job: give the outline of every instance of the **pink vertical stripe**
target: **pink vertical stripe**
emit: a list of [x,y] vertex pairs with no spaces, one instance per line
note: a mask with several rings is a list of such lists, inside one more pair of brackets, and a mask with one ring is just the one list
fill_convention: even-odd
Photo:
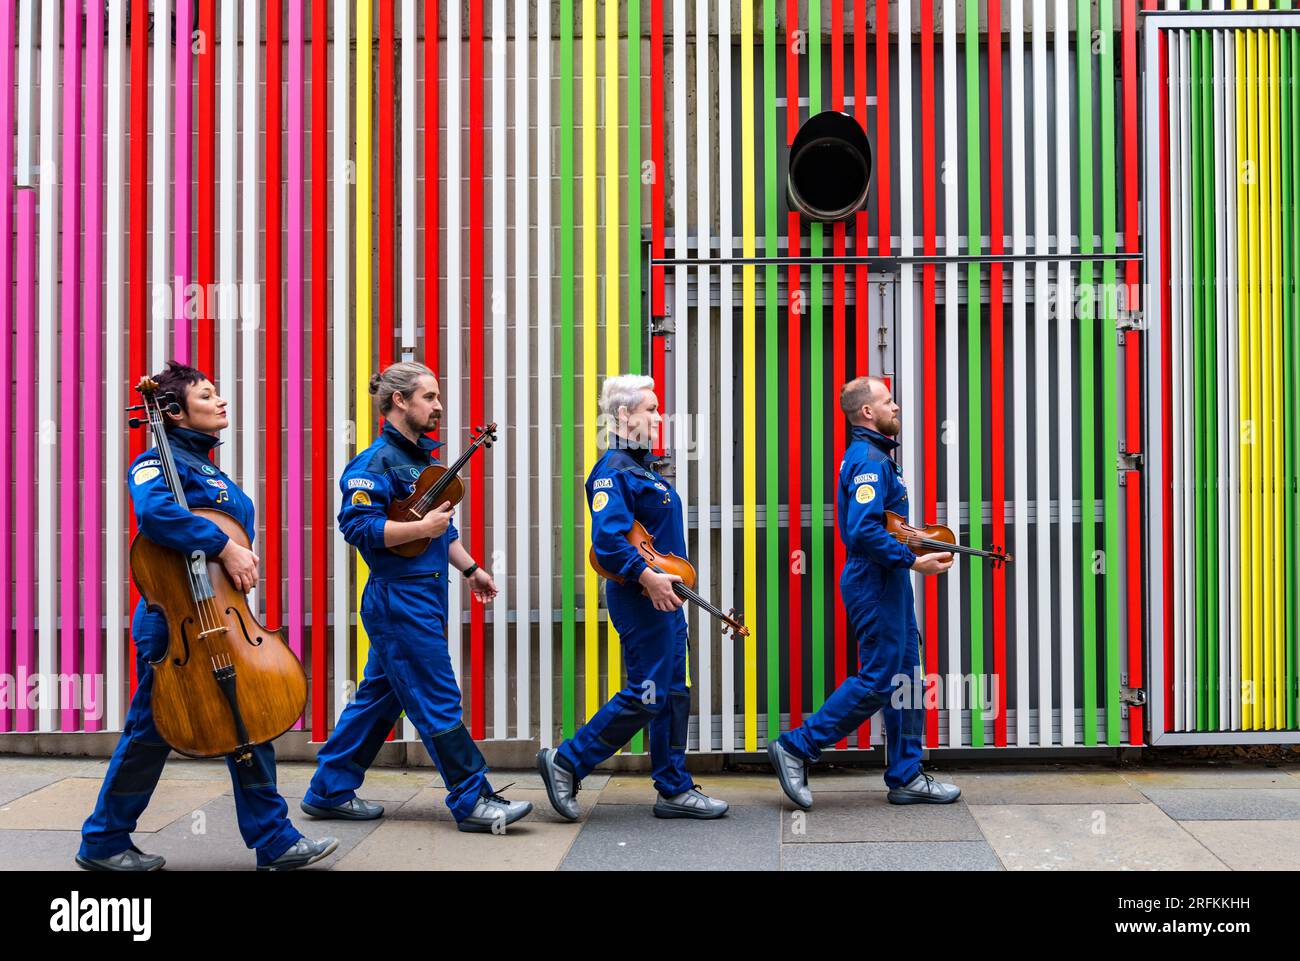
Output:
[[[78,533],[79,451],[78,438],[81,408],[79,299],[80,271],[78,252],[80,233],[79,202],[80,173],[79,154],[81,11],[79,3],[64,4],[63,93],[62,235],[61,322],[61,423],[59,443],[60,469],[60,553],[61,557],[60,606],[61,674],[70,678],[79,673]],[[78,714],[75,703],[70,699],[61,705],[61,729],[66,731],[77,730]]]
[[[105,686],[103,658],[101,571],[101,504],[104,467],[98,426],[102,421],[101,282],[103,179],[103,67],[104,5],[100,3],[86,4],[86,148],[83,318],[85,327],[84,406],[86,428],[83,432],[85,473],[82,487],[84,580],[83,599],[86,626],[84,644],[86,681],[83,726],[88,731],[102,730]],[[0,477],[10,475],[0,466]]]
[[[288,157],[287,324],[287,436],[288,458],[287,498],[288,502],[288,620],[290,647],[301,661],[304,647],[304,605],[303,586],[305,578],[303,550],[304,523],[303,498],[303,418],[302,395],[303,379],[304,249],[303,194],[304,188],[304,13],[302,0],[290,0],[288,14],[289,59],[288,68]],[[301,717],[295,724],[295,730],[302,727]]]
[[[16,399],[17,421],[16,517],[35,518],[35,435],[36,431],[35,372],[37,303],[36,296],[36,190],[30,187],[18,191],[17,294],[17,358]],[[27,522],[17,534],[16,557],[16,583],[29,585],[29,589],[16,591],[17,634],[15,652],[15,678],[20,695],[16,717],[16,730],[23,733],[36,730],[36,713],[27,703],[27,677],[36,672],[35,599],[35,536],[35,525]]]
[[174,86],[175,107],[174,172],[174,320],[174,359],[183,364],[190,364],[190,323],[186,315],[186,287],[190,282],[191,120],[192,116],[191,45],[193,8],[189,0],[180,0],[175,7],[176,30],[175,35],[176,52]]
[[[6,480],[0,487],[0,629],[0,677],[12,677],[14,672],[12,619],[12,577],[11,552],[14,530],[8,479],[13,476],[9,441],[13,417],[8,386],[11,382],[13,317],[10,299],[13,279],[11,268],[13,153],[10,132],[13,128],[13,63],[14,55],[13,32],[14,0],[5,0],[0,10],[0,131],[4,131],[4,138],[0,143],[0,382],[6,386],[0,393],[0,477]],[[0,733],[13,730],[13,721],[8,704],[0,703]]]

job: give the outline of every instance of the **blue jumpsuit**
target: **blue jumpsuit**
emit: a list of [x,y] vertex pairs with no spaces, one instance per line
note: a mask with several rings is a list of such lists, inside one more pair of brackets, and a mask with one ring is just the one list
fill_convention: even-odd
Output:
[[[94,810],[82,827],[81,856],[92,859],[106,859],[133,847],[130,836],[153,794],[170,750],[155,727],[151,703],[154,663],[165,655],[168,639],[166,619],[160,611],[149,612],[142,599],[134,612],[131,631],[136,648],[138,685]],[[128,484],[141,534],[155,543],[187,553],[198,548],[214,559],[230,539],[214,523],[182,509],[167,485],[155,447],[137,457],[130,467]],[[302,836],[289,820],[287,806],[276,787],[275,755],[271,743],[254,747],[252,764],[238,764],[228,757],[239,829],[247,846],[256,850],[258,865],[266,865],[278,858]],[[208,460],[208,454],[219,442],[214,435],[177,427],[168,432],[178,475],[189,507],[218,509],[235,517],[252,542],[255,532],[254,503],[233,481]]]
[[[884,778],[890,788],[906,785],[920,772],[922,755],[923,691],[915,681],[921,655],[909,570],[917,556],[885,531],[885,510],[908,517],[908,497],[901,470],[890,456],[899,443],[867,428],[854,425],[850,444],[841,465],[837,486],[838,529],[849,554],[840,581],[841,595],[858,640],[860,671],[848,678],[802,726],[781,736],[779,741],[792,753],[811,762],[817,761],[823,748],[840,741],[878,711],[883,712],[886,735],[887,763]],[[899,703],[893,703],[896,686],[899,691]]]
[[437,462],[433,453],[440,444],[422,435],[417,445],[387,421],[377,439],[349,463],[339,482],[343,497],[338,519],[341,535],[360,552],[370,570],[359,610],[371,644],[362,681],[318,755],[318,767],[304,801],[321,808],[334,808],[351,800],[402,711],[411,719],[448,788],[447,804],[458,823],[472,813],[480,795],[492,793],[485,760],[462,723],[462,699],[450,658],[447,634],[447,582],[449,545],[460,536],[453,524],[418,557],[403,557],[383,546],[389,502],[409,496],[422,469]]
[[605,581],[608,615],[621,640],[628,684],[610,699],[573,737],[558,747],[558,760],[580,780],[648,725],[654,785],[661,795],[671,797],[689,790],[694,784],[685,767],[690,698],[686,677],[688,629],[683,611],[663,612],[656,610],[637,580],[647,564],[625,538],[635,519],[643,524],[659,552],[687,557],[681,501],[673,489],[648,466],[653,455],[646,448],[610,447],[596,463],[585,485],[592,520],[592,540],[599,562],[609,571],[623,576],[625,584]]

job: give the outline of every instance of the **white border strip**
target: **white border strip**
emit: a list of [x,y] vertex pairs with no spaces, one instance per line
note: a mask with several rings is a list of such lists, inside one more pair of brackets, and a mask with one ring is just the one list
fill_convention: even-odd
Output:
[[[58,18],[51,9],[44,9],[41,20],[39,252],[38,256],[39,282],[38,299],[38,366],[40,378],[37,390],[41,437],[52,436],[54,428],[55,390],[57,386],[55,336],[59,321],[56,312],[56,254],[59,168],[58,163],[58,114],[55,103],[60,87],[57,68],[61,47],[58,30]],[[55,455],[53,443],[39,443],[37,464],[39,623],[38,660],[41,675],[54,678],[56,671],[56,595],[58,584],[54,538],[57,529]],[[53,731],[57,692],[49,692],[52,696],[42,696],[39,701],[37,731]]]
[[[509,213],[507,206],[507,40],[506,0],[493,0],[491,51],[491,212],[492,276],[490,305],[492,330],[491,390],[492,396],[490,417],[498,422],[507,438],[511,436],[508,426],[514,428],[512,447],[517,447],[520,440],[519,424],[509,425],[507,389],[508,380],[506,303],[511,281],[508,271],[507,244]],[[507,591],[500,591],[493,600],[491,628],[493,676],[492,736],[499,739],[508,737],[507,695],[508,619]],[[490,568],[494,576],[506,577],[509,547],[507,527],[507,454],[503,448],[490,455],[492,478],[492,561]],[[483,511],[485,505],[474,505],[474,510]]]
[[[1015,606],[1014,619],[1017,715],[1014,744],[1027,746],[1030,742],[1029,718],[1030,690],[1029,652],[1031,544],[1028,519],[1029,492],[1028,399],[1028,346],[1026,324],[1026,263],[1016,261],[1012,266],[1012,371],[1014,553],[1020,554],[1020,561],[1012,565],[1015,584]],[[1011,154],[1012,252],[1020,256],[1027,252],[1026,205],[1024,42],[1024,7],[1014,1],[1010,4],[1009,55],[1011,84]],[[1046,517],[1039,517],[1039,523],[1046,528]]]
[[552,524],[553,473],[552,466],[552,283],[551,192],[554,180],[551,162],[551,12],[549,3],[538,4],[537,82],[536,87],[538,101],[536,154],[537,176],[537,226],[538,434],[538,540],[539,678],[539,738],[542,748],[553,744],[553,658],[554,642],[552,569],[555,545]]
[[[720,256],[725,259],[733,255],[732,107],[730,3],[718,6],[719,26],[718,80],[719,92],[718,168],[719,172]],[[729,265],[720,268],[719,292],[720,352],[720,426],[736,424],[732,386],[735,381],[734,364],[734,332],[733,272]],[[734,608],[735,552],[735,498],[734,459],[723,455],[719,460],[720,483],[721,545],[720,558],[721,610]],[[721,751],[735,752],[735,635],[728,632],[721,635]],[[743,438],[755,452],[755,438]],[[756,612],[744,612],[756,619]],[[760,470],[755,463],[750,469]]]
[[[336,486],[345,471],[353,441],[355,422],[350,420],[352,299],[350,286],[351,266],[351,129],[351,46],[349,38],[352,5],[346,0],[334,0],[332,103],[332,250],[333,268],[331,280],[332,306],[332,480]],[[350,666],[352,573],[349,548],[335,523],[331,544],[333,568],[333,622],[334,716],[337,721],[353,691]]]
[[[696,321],[698,326],[695,369],[697,376],[696,449],[700,460],[697,478],[697,568],[699,593],[712,602],[713,596],[711,561],[711,518],[713,502],[711,487],[712,458],[710,394],[713,386],[710,354],[711,336],[715,318],[711,303],[712,270],[704,261],[711,256],[712,197],[710,171],[715,158],[711,150],[710,109],[696,109],[696,224],[697,252],[702,260],[698,268]],[[708,623],[698,614],[694,619],[688,614],[688,623],[694,620],[696,632],[698,678],[692,677],[698,698],[698,751],[712,750],[712,631],[703,629]],[[710,56],[709,29],[709,3],[697,3],[695,27],[696,104],[710,103],[709,78]],[[679,362],[689,353],[686,340],[681,338]]]
[[[530,209],[529,103],[532,89],[529,76],[529,0],[515,0],[514,107],[512,114],[514,127],[515,253],[514,274],[515,303],[513,333],[515,341],[515,424],[513,452],[515,457],[515,501],[514,510],[516,570],[514,607],[516,611],[515,641],[516,669],[516,738],[528,738],[531,728],[531,660],[532,640],[531,615],[531,502],[533,489],[548,490],[532,476],[531,444],[536,433],[532,424],[531,382],[533,374],[530,331],[532,320],[530,297]],[[507,456],[504,450],[497,455],[503,466]]]
[[[947,522],[955,531],[960,529],[961,506],[959,361],[960,357],[960,282],[958,265],[950,263],[945,266],[945,395]],[[957,147],[957,27],[956,0],[943,0],[944,118],[945,254],[952,255],[959,252],[958,191],[960,156]],[[962,611],[961,582],[959,578],[947,578],[948,614],[948,734],[946,747],[962,746]]]

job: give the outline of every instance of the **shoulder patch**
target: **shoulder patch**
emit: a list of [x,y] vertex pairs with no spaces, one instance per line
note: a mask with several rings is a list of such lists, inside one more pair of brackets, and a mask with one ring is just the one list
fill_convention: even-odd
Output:
[[879,478],[877,473],[869,472],[854,476],[852,483],[856,485],[865,483],[878,482]]
[[152,480],[160,476],[160,471],[157,467],[151,466],[138,468],[133,475],[133,481],[136,485],[140,485]]
[[592,509],[593,513],[600,513],[606,506],[609,499],[609,495],[603,491],[599,491],[594,495],[592,503]]
[[161,467],[161,461],[157,458],[148,458],[150,459],[145,459],[136,464],[133,470],[138,470],[147,467]]
[[224,490],[227,489],[227,485],[224,480],[217,478],[208,478],[205,483],[212,487]]
[[369,490],[373,490],[375,486],[373,481],[369,479],[360,477],[354,477],[347,480],[347,489],[352,490],[360,489]]
[[351,497],[351,504],[359,506],[366,506],[371,504],[371,500],[368,494],[362,490],[356,490]]
[[593,489],[613,489],[613,483],[612,478],[598,478],[593,481]]
[[857,489],[855,495],[856,501],[861,504],[868,504],[875,498],[875,489],[868,483],[863,483]]

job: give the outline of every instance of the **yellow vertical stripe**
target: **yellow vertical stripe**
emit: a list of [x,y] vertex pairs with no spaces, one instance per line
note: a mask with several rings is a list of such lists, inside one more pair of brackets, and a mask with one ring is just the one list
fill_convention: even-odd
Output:
[[[606,85],[605,100],[606,263],[605,278],[605,318],[606,376],[617,376],[620,372],[620,321],[619,308],[621,292],[620,247],[619,171],[622,167],[619,158],[619,12],[621,4],[606,0],[604,69]],[[607,626],[607,697],[613,697],[621,686],[621,665],[619,637],[611,620]],[[637,189],[630,181],[627,189]]]
[[[742,177],[743,257],[754,258],[756,245],[754,87],[754,42],[753,3],[741,3],[741,15]],[[747,264],[743,269],[742,361],[743,391],[742,435],[751,450],[757,451],[755,382],[757,378],[755,267]],[[742,473],[743,527],[744,612],[752,625],[757,625],[757,471],[751,463]],[[744,659],[744,743],[746,752],[757,751],[757,677],[756,628],[751,625],[751,633],[745,638]],[[768,518],[768,531],[775,531],[774,518]],[[770,434],[775,435],[775,425],[769,425]]]
[[1259,729],[1261,718],[1259,682],[1262,677],[1263,609],[1262,585],[1264,566],[1260,481],[1262,467],[1258,428],[1260,415],[1259,335],[1261,290],[1259,226],[1260,220],[1260,158],[1258,78],[1258,30],[1248,32],[1248,75],[1247,88],[1249,107],[1248,145],[1250,166],[1249,212],[1250,310],[1250,404],[1249,437],[1251,452],[1251,511],[1253,571],[1251,598],[1252,624],[1249,664],[1251,719],[1249,728]]
[[[596,17],[596,0],[584,0],[582,11],[582,38],[583,166],[582,174],[583,236],[583,383],[586,395],[583,401],[583,450],[584,476],[590,474],[596,460],[597,380],[598,279],[597,274],[597,204]],[[585,710],[588,721],[599,707],[599,640],[597,575],[585,561],[584,551]],[[588,514],[584,541],[586,549],[590,550],[592,531]]]
[[1272,92],[1273,72],[1269,50],[1268,31],[1261,31],[1259,39],[1260,139],[1260,270],[1263,281],[1260,292],[1260,358],[1261,406],[1256,439],[1261,450],[1262,468],[1257,490],[1262,500],[1262,540],[1264,556],[1270,564],[1263,579],[1263,613],[1264,623],[1261,703],[1263,712],[1261,727],[1272,727],[1273,691],[1273,651],[1275,637],[1273,561],[1276,549],[1272,492],[1273,450],[1269,440],[1272,419],[1273,395],[1271,380],[1267,375],[1272,363],[1272,341],[1271,332],[1274,292],[1272,226],[1274,220],[1273,181],[1275,177]]
[[[1279,610],[1285,602],[1285,587],[1283,576],[1286,566],[1284,551],[1285,540],[1280,530],[1284,515],[1282,502],[1283,462],[1280,432],[1282,416],[1282,283],[1281,227],[1283,216],[1281,200],[1280,117],[1280,51],[1278,30],[1268,30],[1269,49],[1270,142],[1271,146],[1270,179],[1272,215],[1269,222],[1272,259],[1271,268],[1271,320],[1268,337],[1271,372],[1267,380],[1270,399],[1270,415],[1266,421],[1266,439],[1273,469],[1266,478],[1272,514],[1280,533],[1274,538],[1271,570],[1274,597]],[[1285,695],[1282,689],[1285,679],[1285,619],[1270,606],[1268,614],[1273,620],[1272,657],[1265,670],[1269,679],[1266,728],[1275,729],[1285,725]]]
[[[1241,612],[1240,641],[1242,724],[1246,729],[1251,726],[1252,706],[1248,699],[1252,637],[1252,547],[1254,532],[1251,520],[1251,487],[1253,476],[1251,468],[1251,447],[1241,426],[1250,423],[1250,320],[1252,279],[1249,255],[1249,176],[1242,176],[1249,168],[1247,132],[1249,128],[1247,32],[1238,29],[1235,33],[1236,55],[1236,100],[1235,111],[1237,209],[1237,247],[1240,266],[1238,281],[1238,333],[1239,421],[1237,425],[1240,468],[1239,478],[1240,492],[1239,502],[1241,542],[1240,595],[1244,602]],[[1241,8],[1242,0],[1235,0],[1234,7]]]
[[[355,415],[356,452],[364,449],[371,441],[371,405],[368,387],[371,374],[371,337],[372,309],[371,286],[371,200],[372,87],[371,0],[357,0],[356,174],[356,209],[355,380],[356,398]],[[361,680],[368,655],[368,636],[359,615],[357,625],[356,659],[357,681]],[[359,612],[368,571],[367,565],[357,552],[356,599]]]

